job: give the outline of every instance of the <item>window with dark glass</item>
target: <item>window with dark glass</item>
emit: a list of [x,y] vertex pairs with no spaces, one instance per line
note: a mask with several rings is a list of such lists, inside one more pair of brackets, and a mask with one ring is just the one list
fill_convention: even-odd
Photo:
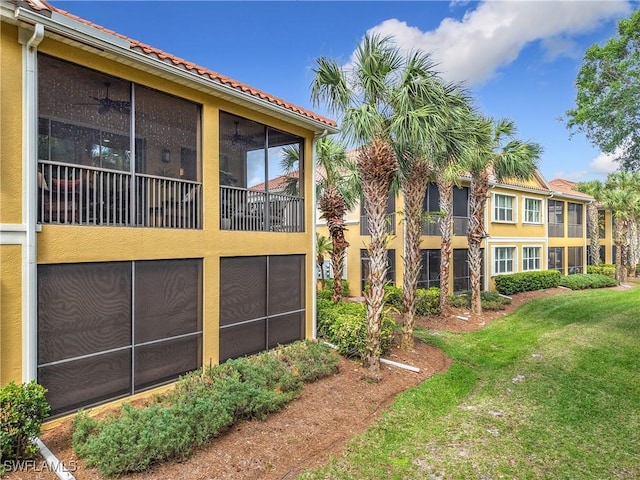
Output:
[[38,60],[39,110],[38,151],[39,222],[44,223],[64,223],[183,228],[201,228],[200,108],[198,104],[109,75],[39,53]]
[[458,235],[462,236],[467,235],[469,211],[469,187],[458,187],[454,186],[453,193],[454,235]]
[[[455,293],[457,293],[471,289],[470,270],[468,260],[468,249],[453,249],[453,289]],[[481,255],[480,284],[484,286],[484,249],[481,249]]]
[[305,276],[304,255],[226,257],[220,259],[220,361],[255,353],[304,338],[305,334]]
[[432,287],[440,287],[440,270],[441,254],[440,249],[424,249],[426,250],[421,250],[422,266],[418,280],[418,288],[422,288],[426,289]]
[[564,247],[548,247],[548,270],[558,270],[562,274],[564,274]]
[[583,205],[575,203],[568,202],[567,207],[568,215],[567,219],[568,221],[568,236],[572,238],[580,238],[584,236],[583,229]]
[[[395,249],[387,249],[387,267],[385,279],[388,284],[394,285],[396,281],[396,253]],[[361,291],[364,291],[369,282],[370,268],[370,260],[366,249],[360,249],[361,267]]]
[[568,274],[572,274],[583,273],[583,247],[568,247],[567,263],[568,267]]
[[163,384],[201,366],[202,320],[202,261],[198,259],[43,265],[38,266],[38,381],[48,389],[47,399],[52,408],[52,416],[135,393],[150,387]]
[[303,147],[304,143],[302,138],[251,120],[224,112],[220,112],[219,120],[220,144],[220,159],[221,228],[234,230],[300,232],[304,230],[304,198],[303,171],[304,164]]
[[549,199],[547,202],[548,206],[548,233],[549,237],[564,237],[564,201],[553,200]]

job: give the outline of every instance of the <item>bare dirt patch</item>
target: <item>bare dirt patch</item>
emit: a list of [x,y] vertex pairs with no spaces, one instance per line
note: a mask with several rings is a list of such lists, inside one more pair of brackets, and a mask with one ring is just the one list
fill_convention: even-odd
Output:
[[[265,480],[294,478],[305,469],[323,464],[331,454],[339,454],[354,435],[363,431],[377,419],[399,393],[418,384],[436,373],[445,371],[452,361],[436,348],[417,342],[414,352],[405,352],[396,347],[385,358],[420,368],[419,374],[383,364],[383,379],[378,383],[370,383],[365,378],[365,370],[354,360],[340,359],[338,373],[312,384],[305,385],[302,395],[281,411],[269,416],[264,420],[246,421],[235,425],[188,459],[161,464],[141,474],[126,476],[138,480],[183,479],[187,480],[202,479]],[[542,296],[565,293],[565,289],[556,288],[543,291],[521,293],[514,296],[506,310],[473,316],[465,309],[453,309],[445,316],[417,317],[416,324],[430,329],[458,331],[472,331],[482,328],[493,320],[510,313],[523,303]],[[104,478],[94,469],[87,467],[73,452],[70,445],[71,422],[67,421],[54,429],[44,432],[40,438],[66,466],[77,466],[72,473],[77,480],[96,480]],[[58,478],[51,472],[36,472],[30,471],[14,472],[5,477],[9,480],[27,479],[52,480]],[[457,316],[469,317],[465,321]]]

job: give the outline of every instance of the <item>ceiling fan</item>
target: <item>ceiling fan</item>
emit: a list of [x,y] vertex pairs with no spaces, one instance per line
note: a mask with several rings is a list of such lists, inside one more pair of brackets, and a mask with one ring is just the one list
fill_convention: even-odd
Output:
[[235,131],[233,134],[225,136],[228,141],[232,144],[237,144],[242,142],[246,142],[247,140],[251,139],[251,136],[247,135],[241,135],[238,131],[239,123],[241,122],[237,121],[234,121],[235,127]]
[[104,82],[106,90],[105,96],[101,98],[89,95],[89,97],[95,100],[97,103],[77,103],[74,105],[94,105],[98,106],[98,114],[104,114],[112,110],[125,114],[129,114],[130,112],[131,102],[124,100],[115,100],[109,97],[110,82]]

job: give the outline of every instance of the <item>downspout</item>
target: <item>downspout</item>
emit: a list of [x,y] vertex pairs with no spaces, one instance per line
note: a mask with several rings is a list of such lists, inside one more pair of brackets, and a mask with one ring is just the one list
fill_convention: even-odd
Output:
[[[32,36],[26,40],[29,31],[20,29],[20,41],[23,45],[23,59],[24,63],[23,78],[23,160],[22,164],[23,172],[23,221],[25,228],[24,262],[22,295],[23,321],[23,381],[28,382],[37,379],[37,242],[36,236],[37,228],[38,189],[37,180],[38,103],[37,54],[37,48],[44,37],[44,26],[36,22]],[[61,480],[75,480],[65,467],[50,451],[38,437],[31,439],[38,448],[48,465]]]
[[24,250],[23,285],[22,293],[23,297],[22,305],[23,309],[23,381],[28,382],[37,378],[36,352],[37,348],[37,241],[36,237],[37,219],[37,206],[38,190],[36,177],[37,173],[38,105],[37,52],[37,48],[44,36],[44,28],[43,24],[35,23],[32,36],[26,40],[29,32],[22,29],[20,40],[23,45],[23,59],[24,63],[23,78],[23,160],[22,164],[23,172],[23,220],[26,230]]
[[312,220],[311,224],[313,229],[312,244],[312,263],[313,267],[312,284],[312,301],[311,305],[312,311],[312,338],[317,340],[317,317],[316,313],[317,295],[316,266],[317,248],[315,239],[317,230],[316,223],[316,156],[316,152],[315,145],[317,140],[324,137],[328,134],[328,130],[324,129],[321,133],[315,135],[312,144],[312,190],[311,194],[312,204]]

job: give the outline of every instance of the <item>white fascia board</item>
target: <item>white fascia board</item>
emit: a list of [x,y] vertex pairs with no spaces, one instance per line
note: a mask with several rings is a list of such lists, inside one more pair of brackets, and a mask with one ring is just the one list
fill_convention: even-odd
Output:
[[15,18],[30,24],[41,23],[45,28],[45,34],[54,33],[61,36],[98,49],[115,56],[126,59],[128,63],[152,68],[176,78],[188,81],[194,87],[209,93],[214,92],[220,96],[234,99],[238,103],[265,110],[274,116],[282,118],[311,130],[318,134],[326,132],[331,134],[338,133],[338,129],[319,121],[242,92],[231,86],[218,82],[194,72],[132,49],[130,43],[126,40],[59,14],[52,12],[51,18],[24,8],[18,7],[15,11]]

